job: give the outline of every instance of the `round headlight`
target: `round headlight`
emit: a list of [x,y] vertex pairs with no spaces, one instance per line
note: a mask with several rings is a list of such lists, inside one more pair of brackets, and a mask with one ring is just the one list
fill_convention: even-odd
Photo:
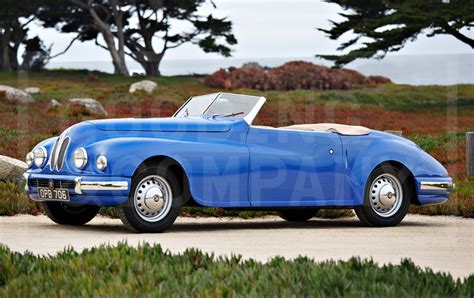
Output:
[[86,166],[88,159],[86,150],[83,148],[78,148],[74,153],[74,158],[73,156],[74,161],[74,165],[79,169],[83,169]]
[[47,152],[45,148],[43,147],[38,147],[33,151],[34,159],[34,164],[38,167],[42,167],[46,163],[47,157]]
[[107,160],[105,156],[101,155],[100,157],[99,155],[96,161],[96,166],[99,170],[104,171],[107,166]]
[[34,154],[32,152],[28,152],[30,153],[27,153],[26,158],[26,163],[29,168],[31,167],[34,161]]

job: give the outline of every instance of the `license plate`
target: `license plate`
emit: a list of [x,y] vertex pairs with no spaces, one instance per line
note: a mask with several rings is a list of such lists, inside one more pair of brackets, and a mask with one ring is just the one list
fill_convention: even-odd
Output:
[[66,201],[70,201],[69,193],[67,189],[53,188],[38,188],[39,199],[45,200]]

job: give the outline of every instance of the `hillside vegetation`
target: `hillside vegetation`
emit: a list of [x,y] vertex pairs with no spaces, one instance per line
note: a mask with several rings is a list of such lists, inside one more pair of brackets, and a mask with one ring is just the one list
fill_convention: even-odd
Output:
[[221,69],[210,75],[205,78],[204,83],[209,86],[228,90],[232,90],[242,88],[250,88],[260,90],[285,90],[308,89],[330,90],[332,89],[347,90],[359,86],[375,86],[378,84],[392,83],[390,79],[382,76],[365,76],[355,70],[347,69],[335,69],[319,65],[304,61],[293,61],[274,68],[266,69],[254,63],[237,68]]
[[[444,165],[455,180],[458,188],[447,204],[418,208],[412,208],[412,212],[431,214],[450,214],[474,217],[474,179],[466,177],[465,132],[474,130],[474,85],[436,86],[415,86],[390,84],[368,86],[356,85],[350,90],[315,90],[263,91],[251,89],[237,89],[232,92],[263,96],[268,100],[256,120],[256,124],[278,126],[284,126],[299,123],[333,122],[367,126],[374,129],[402,131],[404,136],[416,142]],[[99,100],[108,112],[108,117],[169,117],[190,96],[221,91],[204,85],[202,77],[168,77],[148,78],[158,83],[158,91],[152,94],[142,92],[128,94],[130,84],[143,79],[80,71],[57,70],[40,73],[0,73],[0,84],[20,88],[35,86],[41,88],[41,93],[33,95],[38,102],[26,106],[13,104],[0,99],[0,154],[22,159],[33,146],[43,139],[60,134],[66,127],[83,120],[97,118],[85,110],[73,106],[47,110],[50,100],[55,99],[61,102],[71,98],[89,97]],[[11,214],[18,210],[35,212],[36,208],[29,206],[14,209],[11,202],[22,197],[21,193],[17,195],[8,195],[12,186],[2,185],[0,189],[0,214]]]

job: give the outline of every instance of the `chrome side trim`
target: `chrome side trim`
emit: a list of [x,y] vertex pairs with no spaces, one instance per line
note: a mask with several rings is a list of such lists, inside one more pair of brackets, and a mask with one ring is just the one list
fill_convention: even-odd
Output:
[[420,190],[427,190],[444,191],[453,190],[455,187],[454,183],[450,182],[439,182],[427,181],[423,181],[421,182],[420,183]]
[[128,190],[128,181],[82,181],[81,177],[77,177],[73,180],[75,180],[75,190],[76,194],[82,194],[82,191],[109,191]]

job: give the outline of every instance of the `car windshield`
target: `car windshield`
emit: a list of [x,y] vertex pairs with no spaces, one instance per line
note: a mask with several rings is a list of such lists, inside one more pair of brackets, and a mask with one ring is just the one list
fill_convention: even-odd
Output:
[[219,93],[215,93],[206,95],[192,97],[178,110],[174,117],[184,117],[197,116],[202,115],[208,106],[215,100]]
[[244,95],[225,93],[214,93],[216,94],[211,94],[193,97],[186,102],[176,113],[173,117],[188,117],[206,115],[212,116],[215,115],[226,117],[245,118],[251,116],[250,122],[251,122],[265,100],[261,97]]

